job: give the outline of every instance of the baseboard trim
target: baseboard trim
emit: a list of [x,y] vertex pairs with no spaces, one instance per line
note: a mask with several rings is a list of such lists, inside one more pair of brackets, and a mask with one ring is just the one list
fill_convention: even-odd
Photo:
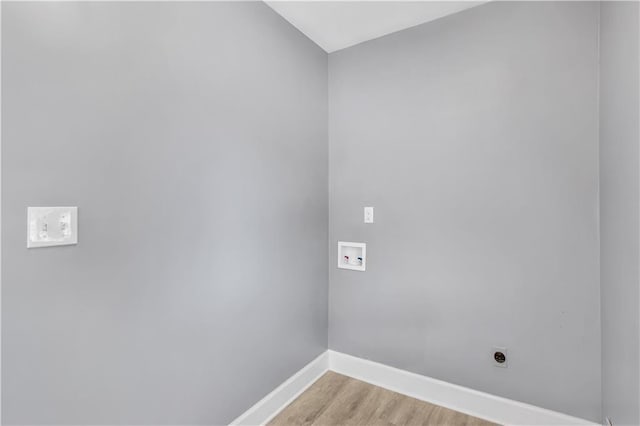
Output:
[[550,410],[471,389],[350,355],[334,351],[328,350],[316,358],[233,421],[230,425],[247,426],[264,425],[271,420],[326,372],[330,370],[360,380],[418,399],[496,423],[504,425],[568,426],[579,425],[597,426],[597,424],[586,420]]
[[583,419],[524,403],[500,397],[449,383],[346,354],[329,350],[329,369],[338,373],[348,376],[403,394],[473,416],[504,425],[598,425]]
[[294,400],[301,394],[328,370],[329,362],[329,352],[327,351],[320,355],[263,398],[241,415],[230,423],[231,425],[246,426],[264,425],[274,418],[277,414]]

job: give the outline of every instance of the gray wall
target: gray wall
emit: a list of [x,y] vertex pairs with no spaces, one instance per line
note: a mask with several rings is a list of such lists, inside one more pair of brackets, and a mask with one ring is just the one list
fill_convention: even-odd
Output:
[[640,400],[639,383],[640,375],[639,308],[640,296],[639,255],[640,220],[639,201],[640,188],[639,159],[640,128],[639,87],[640,72],[639,61],[639,4],[635,2],[602,2],[601,7],[601,24],[600,47],[601,54],[600,95],[600,150],[601,254],[602,344],[602,374],[603,416],[610,418],[615,425],[640,425]]
[[[3,3],[2,44],[2,232],[2,398],[4,424],[222,424],[230,421],[327,348],[327,55],[262,3],[44,3]],[[80,244],[68,247],[27,250],[25,238],[26,206],[77,205],[80,210]]]
[[[330,225],[330,348],[440,379],[594,420],[600,420],[600,342],[598,240],[598,3],[494,2],[329,55]],[[337,240],[366,241],[368,258],[366,273],[335,269]],[[492,345],[508,347],[509,366],[506,370],[492,366]],[[375,206],[375,224],[363,225],[363,206]]]

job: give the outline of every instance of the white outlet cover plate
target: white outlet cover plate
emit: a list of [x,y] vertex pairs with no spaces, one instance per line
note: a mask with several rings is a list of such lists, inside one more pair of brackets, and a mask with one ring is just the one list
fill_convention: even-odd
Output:
[[78,240],[78,207],[28,207],[27,212],[27,248],[34,248],[77,244]]
[[374,207],[364,207],[364,223],[374,223]]

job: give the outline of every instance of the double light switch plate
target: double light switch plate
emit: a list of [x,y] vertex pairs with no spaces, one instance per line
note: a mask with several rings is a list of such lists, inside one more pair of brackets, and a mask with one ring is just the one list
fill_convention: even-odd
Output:
[[77,211],[77,207],[28,207],[27,234],[27,248],[33,248],[77,244],[78,240]]

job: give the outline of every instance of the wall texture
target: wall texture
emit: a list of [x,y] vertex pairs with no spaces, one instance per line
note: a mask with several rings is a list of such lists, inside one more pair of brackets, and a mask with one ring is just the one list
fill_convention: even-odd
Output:
[[[2,150],[2,324],[3,424],[226,424],[327,348],[327,55],[262,3],[71,3],[4,3],[2,18]],[[26,207],[77,204],[80,216],[79,245],[60,248],[26,250]]]
[[[598,3],[548,2],[494,2],[329,55],[330,225],[330,348],[437,378],[593,420],[600,421],[600,339],[598,209]],[[366,241],[368,258],[366,273],[335,269],[337,240]],[[509,367],[504,369],[492,366],[493,345],[508,347]],[[362,207],[375,206],[375,224],[363,225]]]
[[610,418],[615,425],[640,425],[640,393],[639,389],[640,371],[640,330],[639,321],[640,285],[639,264],[640,212],[639,208],[640,184],[639,164],[640,150],[640,110],[639,103],[640,87],[639,4],[635,2],[602,2],[601,7],[601,25],[600,48],[601,55],[600,94],[600,160],[601,240],[602,355],[602,374],[603,416]]

